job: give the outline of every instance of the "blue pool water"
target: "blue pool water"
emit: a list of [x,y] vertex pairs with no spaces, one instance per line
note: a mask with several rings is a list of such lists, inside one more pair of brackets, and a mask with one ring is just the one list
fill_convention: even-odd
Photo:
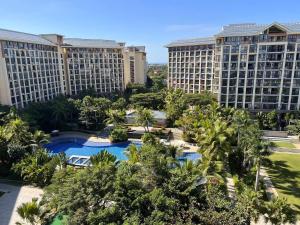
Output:
[[[81,138],[59,138],[54,140],[50,143],[44,146],[52,153],[56,154],[64,151],[67,157],[76,156],[83,156],[78,158],[78,157],[73,158],[77,163],[73,163],[71,158],[70,164],[80,164],[80,160],[86,160],[89,156],[94,155],[104,150],[106,150],[117,157],[117,160],[127,160],[127,156],[123,153],[130,144],[134,144],[140,147],[142,143],[138,142],[129,142],[131,141],[120,143],[115,144],[107,143],[101,143],[89,141],[85,139]],[[186,160],[190,160],[194,161],[201,158],[201,154],[197,153],[189,153],[185,152],[177,159],[182,162]]]
[[[62,139],[57,139],[46,145],[46,148],[52,152],[50,153],[55,153],[64,152],[69,157],[73,155],[82,156],[89,156],[94,155],[100,152],[101,151],[106,150],[110,153],[116,156],[118,160],[126,160],[127,158],[125,154],[124,155],[124,150],[133,142],[127,142],[115,144],[105,143],[99,143],[88,141],[84,139],[78,138],[66,138]],[[132,143],[139,146],[142,144],[138,143]]]

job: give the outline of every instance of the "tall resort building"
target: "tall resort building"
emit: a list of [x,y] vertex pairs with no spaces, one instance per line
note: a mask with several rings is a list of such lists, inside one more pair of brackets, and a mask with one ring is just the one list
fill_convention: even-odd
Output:
[[211,37],[209,38],[202,38],[186,40],[176,41],[171,43],[167,46],[169,50],[169,67],[168,86],[170,87],[183,89],[187,93],[198,93],[204,91],[213,91],[214,59],[215,38]]
[[[91,39],[65,38],[61,35],[55,34],[48,34],[36,35],[13,31],[0,29],[0,103],[6,105],[13,105],[19,108],[25,107],[28,103],[32,102],[47,101],[59,95],[76,95],[84,90],[92,88],[99,94],[107,94],[121,92],[125,89],[126,81],[142,83],[146,76],[145,69],[146,59],[145,47],[130,47],[126,48],[124,43],[119,43],[113,40]],[[126,60],[131,58],[127,53],[128,49],[133,52],[134,60]],[[133,73],[126,68],[131,68],[131,61],[133,61]]]
[[146,46],[129,46],[124,49],[124,66],[125,72],[124,70],[125,76],[125,85],[129,84],[130,83],[145,84],[147,76],[146,77],[147,67],[145,47]]
[[[300,23],[293,23],[287,24],[275,23],[267,25],[260,25],[252,24],[235,24],[224,26],[221,32],[214,36],[214,42],[212,43],[213,55],[212,69],[213,71],[212,84],[212,91],[217,94],[220,104],[231,107],[250,109],[254,111],[269,110],[287,111],[292,110],[299,110],[300,102]],[[182,88],[187,92],[196,92],[204,90],[193,84],[197,82],[198,75],[196,71],[204,69],[203,61],[194,68],[193,57],[192,49],[201,47],[199,40],[206,40],[204,39],[195,39],[176,42],[167,45],[169,52],[169,68],[168,83],[169,87]],[[205,76],[200,76],[200,82],[205,83]]]
[[62,46],[65,54],[66,67],[66,71],[68,75],[68,92],[72,95],[78,94],[82,91],[90,88],[94,89],[98,93],[107,93],[120,92],[124,90],[124,63],[122,51],[125,44],[109,40],[85,39],[65,38]]
[[30,102],[45,101],[52,99],[57,95],[65,93],[65,80],[62,72],[63,68],[63,60],[61,55],[58,50],[58,46],[40,36],[0,29],[0,103],[8,105],[14,105],[17,107],[23,107]]

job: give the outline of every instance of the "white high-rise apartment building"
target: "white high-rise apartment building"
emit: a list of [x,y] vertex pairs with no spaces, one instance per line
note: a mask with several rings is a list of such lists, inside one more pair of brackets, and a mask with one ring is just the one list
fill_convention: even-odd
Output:
[[[214,37],[215,41],[214,48],[214,68],[213,86],[216,93],[218,93],[218,100],[222,105],[253,110],[277,110],[282,111],[299,110],[300,106],[300,23],[283,24],[277,23],[267,25],[247,24],[234,24],[223,27],[223,30]],[[175,63],[175,70],[171,55],[180,53],[169,46],[169,82],[176,82],[173,78],[177,68]],[[187,77],[191,76],[186,69],[183,76]],[[186,42],[181,46],[186,48],[191,46]],[[195,90],[190,88],[188,92],[195,92]],[[175,84],[175,88],[180,86]]]
[[198,39],[193,39],[176,41],[171,43],[166,46],[169,50],[169,66],[168,87],[184,89],[183,90],[188,93],[198,93],[202,91],[213,91],[213,80],[214,70],[213,66],[214,62],[214,56],[215,38],[200,38]]
[[68,84],[68,92],[72,95],[77,95],[82,91],[90,88],[94,89],[98,93],[105,93],[120,92],[124,90],[124,61],[122,52],[125,44],[109,40],[83,39],[65,38],[62,46],[65,55]]
[[[25,107],[28,103],[32,102],[47,101],[61,94],[76,95],[84,90],[92,88],[99,94],[106,94],[120,92],[124,91],[126,81],[141,83],[141,77],[145,75],[146,55],[144,47],[136,47],[134,53],[134,71],[125,72],[131,65],[127,57],[130,59],[125,44],[110,40],[92,39],[65,38],[61,35],[55,34],[50,34],[36,35],[13,31],[0,29],[0,103],[6,105],[13,105],[19,108]],[[134,76],[133,80],[130,76]]]
[[45,101],[51,99],[60,94],[65,94],[65,81],[62,73],[63,67],[63,62],[61,54],[58,51],[58,47],[53,43],[39,36],[35,35],[0,29],[0,103],[8,105],[14,105],[18,107],[23,107],[30,102]]

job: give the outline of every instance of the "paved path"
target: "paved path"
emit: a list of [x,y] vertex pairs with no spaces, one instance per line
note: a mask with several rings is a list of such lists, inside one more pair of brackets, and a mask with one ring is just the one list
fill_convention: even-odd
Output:
[[21,220],[16,211],[19,206],[23,203],[28,202],[32,200],[32,198],[40,198],[43,192],[40,188],[33,187],[29,186],[23,186],[15,185],[4,183],[0,183],[0,190],[1,192],[5,192],[5,194],[0,197],[0,225],[15,225],[17,221],[21,221]]
[[263,180],[265,188],[266,188],[266,193],[269,200],[273,199],[274,197],[278,197],[278,194],[274,186],[273,185],[273,184],[264,167],[262,167],[260,171],[260,175],[262,180]]
[[228,197],[233,200],[236,200],[236,196],[235,187],[234,183],[233,178],[229,177],[226,177],[226,184],[228,192]]
[[293,149],[285,148],[271,147],[271,149],[274,153],[275,152],[287,153],[300,154],[300,149]]

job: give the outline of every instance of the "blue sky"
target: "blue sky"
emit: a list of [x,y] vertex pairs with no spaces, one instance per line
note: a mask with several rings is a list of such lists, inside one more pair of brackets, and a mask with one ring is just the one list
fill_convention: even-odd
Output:
[[41,0],[0,0],[1,9],[0,18],[0,28],[4,28],[32,33],[58,33],[70,37],[111,39],[125,42],[129,45],[146,45],[149,63],[163,63],[167,62],[167,51],[163,46],[169,42],[175,40],[187,38],[192,38],[212,35],[216,33],[225,25],[231,23],[255,22],[258,23],[270,23],[274,21],[283,22],[300,22],[300,0],[294,0],[285,1],[281,0],[170,0],[49,0],[45,1]]

